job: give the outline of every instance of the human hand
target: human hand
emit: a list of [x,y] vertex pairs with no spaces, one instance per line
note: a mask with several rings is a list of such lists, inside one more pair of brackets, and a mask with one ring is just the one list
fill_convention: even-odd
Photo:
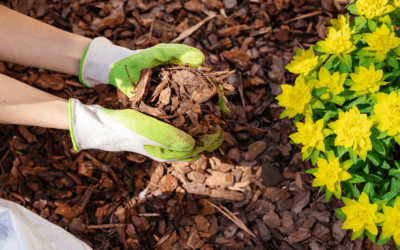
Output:
[[221,128],[218,126],[218,133],[204,135],[199,139],[204,143],[204,147],[196,147],[194,139],[186,133],[170,125],[132,109],[116,110],[105,109],[98,105],[83,105],[78,99],[70,98],[68,108],[71,137],[75,151],[94,148],[109,151],[128,151],[141,154],[160,162],[171,161],[195,161],[201,157],[200,152],[205,151],[211,152],[220,146],[224,139],[224,134]]
[[182,65],[189,64],[189,66],[196,67],[203,63],[205,56],[200,50],[189,46],[178,44],[159,44],[150,48],[142,50],[130,50],[113,44],[107,39],[103,37],[98,37],[93,40],[86,50],[81,60],[79,74],[80,82],[87,86],[92,87],[98,84],[102,84],[109,83],[118,88],[130,98],[133,96],[133,88],[131,79],[136,85],[140,77],[140,73],[143,68],[153,68],[160,65],[171,64],[178,64]]

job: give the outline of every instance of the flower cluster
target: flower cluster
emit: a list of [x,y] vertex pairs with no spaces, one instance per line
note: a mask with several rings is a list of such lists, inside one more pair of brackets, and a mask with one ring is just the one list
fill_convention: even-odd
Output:
[[400,0],[351,0],[347,10],[356,16],[352,20],[349,14],[339,15],[337,19],[332,19],[325,39],[312,46],[307,50],[297,49],[296,54],[286,68],[290,72],[298,75],[294,83],[282,85],[282,94],[276,97],[278,104],[285,108],[280,117],[294,118],[294,124],[297,131],[289,136],[291,143],[300,144],[303,160],[310,160],[315,167],[306,171],[315,176],[312,186],[325,190],[325,197],[327,201],[334,195],[344,201],[345,206],[337,211],[340,219],[345,220],[342,228],[354,230],[352,239],[368,237],[371,241],[375,242],[379,227],[383,228],[377,244],[382,245],[393,237],[400,250],[400,199],[398,195],[400,188],[400,160],[393,156],[396,144],[400,145],[400,64],[400,32],[394,27],[400,27]]

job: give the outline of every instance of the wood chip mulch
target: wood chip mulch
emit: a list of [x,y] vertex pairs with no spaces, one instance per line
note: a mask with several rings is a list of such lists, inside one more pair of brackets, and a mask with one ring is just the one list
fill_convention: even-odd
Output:
[[[350,241],[351,231],[341,229],[343,221],[337,219],[334,210],[344,204],[333,197],[327,204],[322,193],[310,186],[314,178],[304,172],[312,167],[310,163],[301,161],[300,147],[289,144],[288,135],[292,132],[293,124],[289,119],[278,120],[282,109],[274,98],[281,93],[280,84],[293,84],[295,77],[283,68],[291,61],[296,48],[306,49],[325,37],[330,19],[345,11],[346,0],[157,0],[115,0],[107,1],[85,0],[29,0],[13,1],[2,1],[5,6],[64,30],[92,38],[104,36],[116,44],[131,49],[143,49],[161,43],[181,43],[199,48],[207,56],[204,65],[215,71],[236,70],[222,81],[231,87],[224,89],[231,111],[224,119],[227,125],[226,140],[215,153],[206,153],[195,163],[159,163],[129,152],[108,152],[97,150],[74,151],[68,131],[16,125],[0,125],[0,197],[18,203],[67,230],[97,250],[142,249],[198,249],[251,250],[272,249],[323,250],[395,249],[393,239],[383,246],[370,243],[369,239]],[[0,72],[62,98],[76,98],[85,104],[95,104],[112,109],[119,109],[123,106],[115,87],[103,84],[89,90],[80,84],[77,77],[0,61]]]

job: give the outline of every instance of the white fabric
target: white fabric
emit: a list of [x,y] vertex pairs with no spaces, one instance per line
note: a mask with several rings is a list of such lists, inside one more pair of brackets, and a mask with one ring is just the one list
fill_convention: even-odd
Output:
[[102,37],[98,37],[93,39],[86,54],[84,61],[82,65],[82,79],[85,84],[90,87],[93,87],[99,84],[108,84],[110,71],[113,64],[118,61],[128,56],[136,53],[142,50],[131,50],[114,44],[106,38]]
[[75,141],[79,150],[86,149],[101,149],[107,151],[128,151],[138,153],[158,161],[161,162],[165,162],[165,160],[158,159],[150,154],[144,149],[143,145],[167,146],[147,138],[121,125],[103,114],[101,105],[87,105],[83,104],[77,99],[72,98],[71,102],[73,135],[74,135]]
[[22,206],[8,200],[0,199],[0,250],[81,250],[93,250],[87,244],[57,225],[54,224],[45,219]]

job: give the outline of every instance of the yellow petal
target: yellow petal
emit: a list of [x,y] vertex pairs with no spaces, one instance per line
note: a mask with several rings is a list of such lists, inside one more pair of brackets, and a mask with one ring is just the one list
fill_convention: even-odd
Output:
[[396,230],[394,233],[393,237],[396,244],[399,245],[400,245],[400,230]]
[[366,228],[371,234],[376,235],[377,235],[378,231],[376,224],[372,223],[368,223],[366,226]]
[[350,174],[347,172],[341,172],[340,171],[339,176],[340,181],[344,181],[350,179],[351,179],[351,174]]
[[315,146],[315,148],[323,152],[325,152],[325,145],[323,141],[318,141]]
[[378,217],[373,221],[376,223],[380,223],[384,221],[385,221],[386,218],[384,214],[378,212],[374,214]]
[[342,226],[342,229],[353,229],[354,224],[353,220],[345,220],[345,221]]
[[369,205],[370,204],[369,199],[369,198],[366,194],[365,192],[362,192],[359,198],[358,203],[365,205]]
[[382,230],[382,232],[380,236],[381,239],[385,239],[390,238],[393,234],[393,232],[386,231]]

